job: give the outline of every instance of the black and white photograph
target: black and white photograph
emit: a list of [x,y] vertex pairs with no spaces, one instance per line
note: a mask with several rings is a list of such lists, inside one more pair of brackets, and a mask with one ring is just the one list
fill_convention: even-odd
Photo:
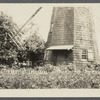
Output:
[[100,89],[100,13],[99,8],[100,10],[100,4],[31,4],[33,3],[27,4],[22,3],[2,4],[1,2],[0,7],[0,89],[57,89]]

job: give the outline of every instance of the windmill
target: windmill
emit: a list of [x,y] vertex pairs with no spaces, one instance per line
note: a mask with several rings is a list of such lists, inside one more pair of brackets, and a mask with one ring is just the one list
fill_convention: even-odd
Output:
[[85,7],[55,7],[54,6],[51,20],[51,24],[50,31],[48,37],[46,50],[45,53],[45,59],[46,63],[50,63],[54,65],[65,64],[73,63],[80,67],[83,65],[90,64],[94,64],[98,62],[98,50],[96,42],[94,27],[93,20],[89,9]]

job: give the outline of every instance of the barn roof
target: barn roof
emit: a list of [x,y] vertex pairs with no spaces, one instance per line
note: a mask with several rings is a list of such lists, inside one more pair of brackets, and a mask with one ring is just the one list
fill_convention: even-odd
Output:
[[55,46],[52,46],[46,49],[49,50],[68,50],[73,49],[73,45],[59,45]]

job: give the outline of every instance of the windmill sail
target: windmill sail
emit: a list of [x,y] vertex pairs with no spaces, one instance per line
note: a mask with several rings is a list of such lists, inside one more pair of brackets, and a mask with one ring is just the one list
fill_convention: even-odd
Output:
[[5,30],[9,32],[7,33],[11,33],[9,34],[8,34],[11,39],[15,44],[18,48],[20,50],[25,50],[25,49],[22,44],[21,41],[22,36],[23,38],[23,33],[21,31],[30,20],[39,12],[42,7],[40,7],[40,8],[36,10],[36,11],[26,22],[19,30],[17,30],[19,31],[14,33],[9,30],[9,28],[5,27]]

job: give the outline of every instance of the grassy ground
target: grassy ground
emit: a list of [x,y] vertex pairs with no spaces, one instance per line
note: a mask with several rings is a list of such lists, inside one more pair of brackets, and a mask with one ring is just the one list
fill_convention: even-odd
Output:
[[[46,65],[43,67],[37,67],[33,69],[31,68],[11,69],[12,68],[5,69],[1,69],[0,74],[0,88],[3,89],[38,89],[55,88],[73,88],[71,89],[78,88],[100,88],[100,72],[98,71],[92,70],[86,71],[88,70],[80,71],[76,71],[73,69],[74,65],[67,66],[61,65],[63,66],[57,66],[57,67],[50,65]],[[70,67],[71,69],[68,68]]]

